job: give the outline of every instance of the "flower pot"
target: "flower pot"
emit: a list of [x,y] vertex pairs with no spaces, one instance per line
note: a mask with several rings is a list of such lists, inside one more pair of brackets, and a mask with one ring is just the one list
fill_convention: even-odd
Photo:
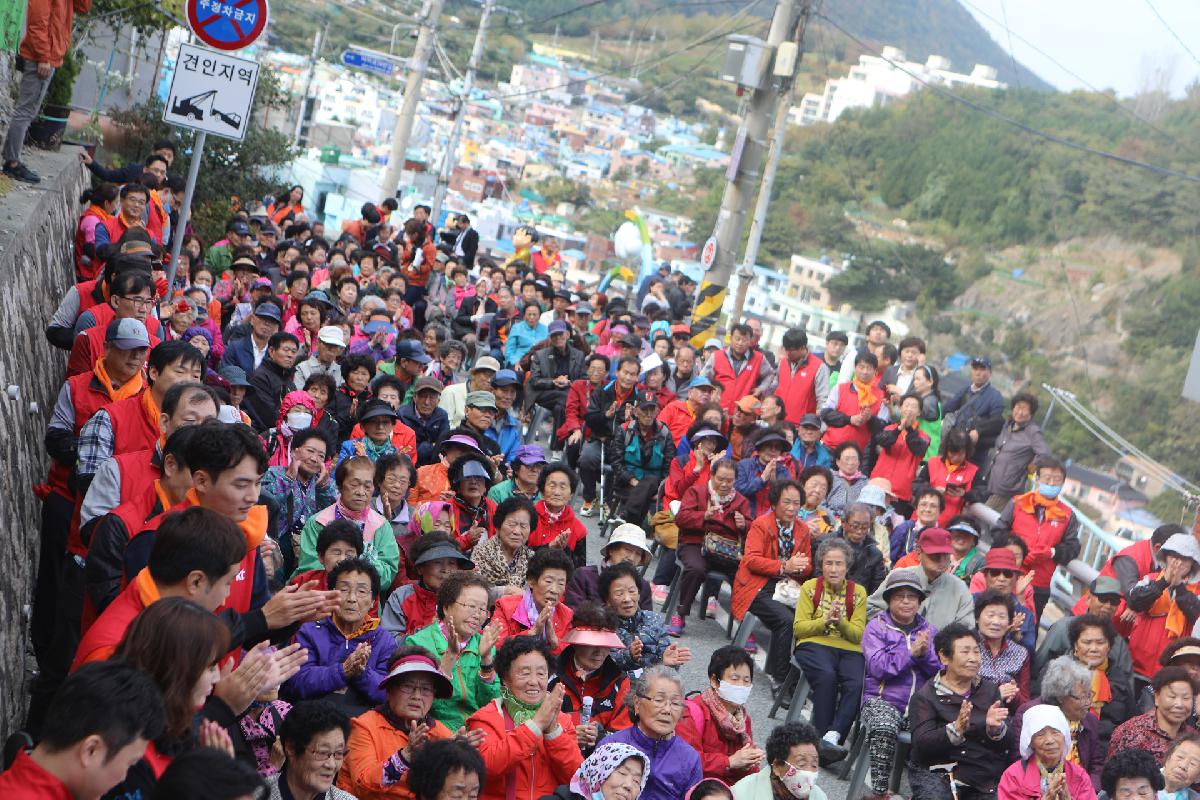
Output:
[[70,112],[70,107],[47,105],[43,107],[42,112],[31,124],[27,134],[27,141],[41,149],[57,151],[60,147]]

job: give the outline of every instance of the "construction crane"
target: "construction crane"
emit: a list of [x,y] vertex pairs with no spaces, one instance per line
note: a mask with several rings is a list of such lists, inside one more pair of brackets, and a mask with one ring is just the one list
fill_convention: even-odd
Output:
[[242,121],[239,114],[221,112],[210,104],[217,94],[217,90],[209,90],[191,97],[177,99],[172,106],[172,113],[180,116],[189,117],[198,121],[204,120],[205,111],[199,106],[204,103],[209,103],[209,113],[232,128],[239,129]]

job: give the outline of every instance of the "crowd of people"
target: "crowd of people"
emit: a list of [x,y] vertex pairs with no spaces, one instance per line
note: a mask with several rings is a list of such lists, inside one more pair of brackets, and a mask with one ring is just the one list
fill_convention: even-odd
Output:
[[[864,334],[829,332],[817,353],[802,328],[785,331],[779,352],[763,346],[760,320],[731,321],[726,338],[697,341],[688,323],[694,280],[666,266],[623,295],[570,284],[549,238],[527,260],[489,258],[464,213],[437,229],[423,205],[404,220],[390,197],[330,232],[306,211],[300,186],[233,214],[216,243],[176,226],[171,142],[158,142],[140,170],[106,170],[96,162],[74,246],[76,283],[60,301],[45,334],[70,360],[44,443],[50,457],[30,636],[38,665],[25,732],[5,749],[4,797],[584,800],[823,800],[819,769],[844,759],[858,736],[871,800],[891,797],[899,765],[920,800],[1189,798],[1199,781],[1200,543],[1186,528],[1168,525],[1114,555],[1074,609],[1048,609],[1054,572],[1080,555],[1079,521],[1060,495],[1066,472],[1035,423],[1036,395],[1001,396],[986,355],[971,359],[969,385],[944,396],[925,342],[872,321]],[[727,581],[732,616],[755,629],[745,646],[693,647],[686,626]],[[747,705],[757,677],[786,706],[808,686],[810,722],[752,723]],[[686,684],[679,668],[694,659],[707,664],[705,684]],[[179,264],[163,267],[172,236],[183,236]],[[609,521],[599,542],[583,520],[598,514]]]

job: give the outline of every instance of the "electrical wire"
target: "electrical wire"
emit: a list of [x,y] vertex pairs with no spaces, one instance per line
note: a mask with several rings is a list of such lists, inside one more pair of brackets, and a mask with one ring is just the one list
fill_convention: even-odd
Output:
[[[600,5],[609,0],[587,0],[578,6],[537,19],[525,21],[521,27],[525,29],[530,29],[543,23],[571,15],[595,6]],[[510,21],[506,17],[505,27],[511,27]]]
[[996,110],[963,97],[936,84],[932,84],[899,63],[885,57],[827,15],[821,14],[821,18],[862,47],[867,52],[883,60],[931,90],[985,115],[1050,142],[1118,163],[1193,183],[1200,184],[1200,177],[1192,175],[1158,165],[1123,156],[1084,144],[1038,129]]
[[1016,83],[1018,89],[1022,89],[1020,78],[1020,71],[1015,56],[1013,45],[1013,35],[1008,23],[1005,0],[1000,0],[1003,24],[1007,34],[1009,55],[1013,71],[1013,79]]
[[1200,59],[1188,46],[1169,24],[1155,6],[1151,0],[1144,0],[1146,4],[1154,15],[1166,30],[1192,59],[1198,64],[1200,64]]

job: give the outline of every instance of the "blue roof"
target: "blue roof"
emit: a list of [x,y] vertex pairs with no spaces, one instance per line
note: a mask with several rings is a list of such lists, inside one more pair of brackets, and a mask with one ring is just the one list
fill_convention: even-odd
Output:
[[668,145],[660,149],[659,153],[678,153],[682,155],[712,160],[728,157],[728,154],[713,147],[705,145],[690,146],[684,145]]
[[1134,523],[1141,526],[1151,528],[1156,528],[1162,524],[1162,520],[1150,512],[1143,508],[1129,508],[1117,514],[1117,517]]

